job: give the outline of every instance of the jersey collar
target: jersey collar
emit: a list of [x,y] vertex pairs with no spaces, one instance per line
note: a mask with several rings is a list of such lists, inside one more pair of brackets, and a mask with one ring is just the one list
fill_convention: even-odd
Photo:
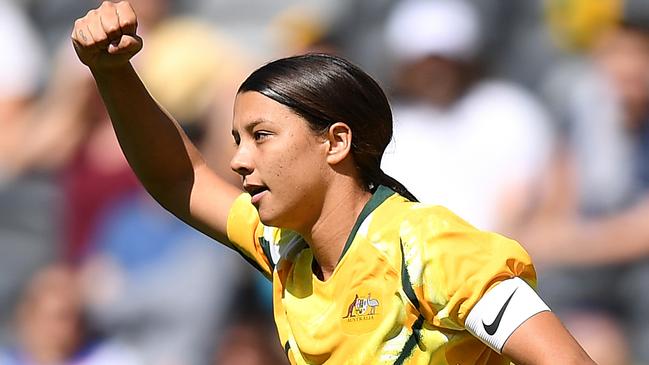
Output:
[[358,230],[367,217],[379,206],[386,200],[395,193],[392,189],[380,184],[370,199],[366,204],[359,215],[350,233],[340,256],[338,262],[340,262],[350,247],[356,235]]

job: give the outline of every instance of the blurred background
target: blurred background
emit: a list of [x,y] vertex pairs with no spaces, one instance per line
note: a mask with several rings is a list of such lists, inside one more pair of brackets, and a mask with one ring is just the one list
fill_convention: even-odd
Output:
[[[279,57],[314,51],[341,54],[375,76],[389,95],[394,110],[395,134],[382,163],[384,170],[404,183],[421,201],[447,206],[479,228],[497,231],[520,241],[535,260],[542,295],[599,365],[649,364],[649,87],[649,2],[642,0],[315,0],[305,1],[133,0],[145,46],[132,62],[152,93],[179,121],[217,172],[237,185],[240,180],[228,168],[233,146],[230,133],[232,105],[237,86],[257,66]],[[100,3],[92,0],[0,0],[0,34],[3,38],[0,59],[0,365],[106,364],[139,365],[286,364],[273,324],[269,284],[235,254],[171,217],[145,194],[126,164],[88,70],[77,61],[69,37],[73,21]]]

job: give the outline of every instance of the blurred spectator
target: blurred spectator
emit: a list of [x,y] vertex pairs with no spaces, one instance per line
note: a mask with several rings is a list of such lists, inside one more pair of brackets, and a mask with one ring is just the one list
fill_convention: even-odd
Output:
[[535,194],[535,184],[542,168],[547,161],[551,143],[547,114],[537,100],[529,93],[511,83],[483,78],[479,75],[478,53],[481,42],[481,30],[480,19],[471,4],[463,1],[441,0],[437,1],[409,0],[397,4],[388,19],[385,31],[388,47],[397,62],[398,69],[394,85],[395,94],[394,113],[395,126],[393,143],[387,148],[382,165],[385,171],[400,181],[423,202],[445,205],[481,229],[499,229],[520,219],[528,210]]
[[[20,4],[10,0],[0,0],[0,33],[4,36],[2,55],[0,59],[0,269],[0,308],[4,309],[13,307],[19,290],[38,267],[42,265],[56,254],[51,240],[58,232],[55,220],[57,197],[55,186],[45,177],[37,174],[16,177],[15,151],[25,142],[23,136],[25,115],[37,98],[42,81],[44,62],[44,56],[39,36],[33,29]],[[9,311],[3,309],[0,313],[0,341],[4,336],[7,322],[10,316]]]
[[36,96],[41,79],[44,57],[40,40],[28,19],[20,8],[10,0],[0,0],[0,31],[7,39],[3,48],[4,57],[0,57],[0,126],[3,132],[0,136],[0,184],[6,175],[12,171],[12,152],[20,142],[18,138],[22,117],[26,109]]
[[[242,321],[237,322],[229,328],[226,336],[227,340],[222,345],[222,350],[216,354],[214,365],[265,365],[270,364],[277,365],[287,363],[287,361],[273,353],[268,351],[270,346],[268,345],[269,341],[278,340],[267,335],[268,331],[272,330],[272,327],[267,326],[260,331],[259,325],[260,321],[246,319]],[[271,349],[274,350],[281,349],[281,346],[276,346]],[[275,361],[269,358],[274,357]]]
[[97,249],[86,264],[85,273],[86,290],[89,298],[92,317],[102,329],[135,348],[148,365],[173,364],[184,365],[205,364],[222,338],[228,309],[239,284],[246,276],[241,258],[211,239],[197,232],[165,211],[143,192],[117,203],[114,210],[109,213],[98,234]]
[[[85,270],[85,280],[92,316],[103,329],[132,345],[148,365],[199,365],[208,363],[222,338],[228,313],[240,283],[249,275],[241,258],[221,244],[191,228],[164,210],[141,188],[134,193],[115,199],[100,218],[93,239],[93,248]],[[148,34],[147,51],[138,64],[143,81],[152,94],[179,122],[191,140],[205,153],[210,146],[207,159],[213,154],[228,160],[233,149],[229,130],[236,85],[231,80],[247,70],[245,57],[209,26],[190,18],[166,19]],[[239,180],[224,164],[216,170],[237,185]],[[206,139],[211,128],[212,139]],[[217,98],[220,94],[233,96]]]
[[264,293],[255,288],[255,283],[250,282],[249,285],[244,285],[235,298],[232,308],[230,324],[223,335],[223,339],[213,360],[213,365],[289,365],[287,357],[279,341],[273,318],[269,310],[267,299],[263,297]]
[[[61,242],[65,242],[62,252],[69,262],[79,262],[88,251],[92,233],[103,210],[114,200],[133,191],[139,186],[120,149],[107,114],[88,70],[77,61],[70,43],[68,38],[59,49],[54,68],[43,96],[36,107],[30,113],[20,149],[15,151],[14,160],[21,170],[54,169],[59,172],[64,204],[62,217],[63,235]],[[136,0],[131,2],[139,14],[139,29],[143,34],[150,31],[167,16],[168,0]]]
[[34,277],[26,288],[18,307],[16,315],[15,330],[16,337],[11,347],[0,354],[0,365],[63,365],[67,364],[88,365],[137,365],[142,364],[130,351],[127,347],[102,339],[94,333],[85,320],[76,274],[69,266],[53,265],[42,269]]
[[145,52],[140,57],[140,63],[136,66],[144,82],[158,102],[178,120],[191,137],[200,138],[202,152],[210,167],[231,183],[237,186],[241,185],[241,177],[230,169],[230,160],[234,152],[234,145],[231,132],[234,100],[241,80],[251,71],[254,63],[246,52],[221,31],[195,18],[189,17],[171,17],[160,24],[146,38]]
[[325,45],[323,48],[319,46],[325,39],[328,27],[324,22],[315,9],[310,8],[303,6],[293,6],[279,13],[272,21],[270,29],[271,29],[283,54],[287,56],[311,52],[330,53],[334,53],[336,49],[331,49]]
[[32,274],[40,267],[58,256],[58,252],[55,244],[60,232],[56,218],[59,211],[60,200],[55,187],[47,176],[33,174],[6,182],[0,188],[0,344],[4,338],[8,321],[11,314],[10,310],[15,304],[18,292]]
[[[619,355],[618,359],[598,359],[600,364],[618,364],[631,359],[649,363],[649,321],[646,316],[649,300],[647,285],[649,281],[649,225],[649,181],[646,177],[649,164],[649,27],[647,3],[631,1],[596,2],[607,7],[610,13],[607,17],[599,12],[583,12],[578,17],[588,24],[599,20],[599,27],[592,26],[589,34],[584,33],[580,27],[567,27],[554,29],[568,35],[564,39],[580,39],[578,51],[568,62],[560,64],[549,77],[546,91],[550,105],[560,120],[564,138],[556,152],[553,164],[546,175],[543,197],[526,224],[516,227],[511,233],[526,246],[538,264],[540,276],[540,290],[551,306],[569,326],[574,320],[580,328],[597,328],[604,322],[608,331],[582,331],[583,346],[598,361],[595,354],[603,352],[595,346],[603,342],[607,344],[606,353]],[[574,8],[567,7],[567,14],[551,13],[551,24],[574,24],[569,20],[556,20],[562,15],[566,17],[577,16]],[[621,336],[629,340],[632,353],[628,353],[627,345],[620,341]],[[593,6],[595,2],[581,2],[572,5]]]
[[[243,0],[236,1],[224,0],[177,0],[178,8],[188,13],[207,19],[228,34],[250,54],[264,60],[269,60],[278,56],[286,54],[285,40],[291,42],[296,41],[301,42],[308,41],[315,33],[310,32],[327,24],[338,15],[343,5],[347,4],[349,0],[285,0],[278,2],[271,1]],[[291,25],[303,27],[297,34],[277,34],[276,22],[295,21],[294,15],[298,14],[302,16],[305,12],[317,15],[307,23]],[[282,39],[285,35],[293,39]]]

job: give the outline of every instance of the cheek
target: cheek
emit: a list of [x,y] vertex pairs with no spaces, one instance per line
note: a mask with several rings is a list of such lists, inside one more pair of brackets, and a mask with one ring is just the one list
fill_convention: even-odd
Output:
[[283,152],[277,156],[275,160],[267,165],[269,169],[265,172],[269,183],[273,183],[273,191],[278,193],[281,192],[299,199],[305,195],[317,189],[317,185],[322,183],[323,179],[322,162],[318,155],[313,149],[313,147],[307,148],[303,146],[287,146]]
[[[269,166],[273,166],[274,171],[267,171],[277,177],[291,177],[299,180],[303,180],[305,176],[310,176],[313,174],[317,174],[320,169],[322,162],[320,157],[317,151],[317,147],[311,143],[305,141],[301,143],[280,143],[279,148],[274,155],[273,162],[269,162]],[[300,140],[307,137],[291,135],[289,139],[291,141]]]
[[298,170],[297,166],[300,161],[289,149],[278,152],[271,158],[265,159],[264,163],[265,169],[265,179],[272,179],[272,182],[277,183],[277,179],[281,179],[286,182],[290,182],[293,177],[298,174],[296,170]]

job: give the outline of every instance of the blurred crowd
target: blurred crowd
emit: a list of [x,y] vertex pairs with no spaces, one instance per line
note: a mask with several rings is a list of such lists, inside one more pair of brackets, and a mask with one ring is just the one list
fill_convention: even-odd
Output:
[[[219,175],[238,185],[240,180],[228,167],[233,148],[230,132],[232,105],[238,85],[255,67],[278,57],[307,52],[328,52],[346,56],[373,75],[389,94],[394,113],[395,133],[382,162],[384,171],[401,181],[423,202],[445,205],[479,228],[497,231],[520,241],[536,262],[540,293],[597,363],[603,365],[649,365],[649,156],[649,2],[641,0],[317,0],[302,1],[133,0],[145,46],[132,62],[152,94],[179,122]],[[188,227],[158,206],[137,182],[121,152],[89,71],[77,60],[68,37],[73,22],[100,2],[75,0],[0,0],[0,31],[3,41],[0,63],[0,365],[143,365],[286,364],[273,324],[269,284],[233,252]]]

